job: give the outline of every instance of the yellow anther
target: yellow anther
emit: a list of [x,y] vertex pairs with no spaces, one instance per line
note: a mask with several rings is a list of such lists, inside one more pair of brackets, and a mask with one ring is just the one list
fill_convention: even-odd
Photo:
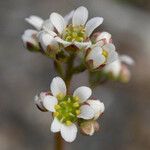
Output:
[[75,101],[79,101],[79,99],[76,95],[74,98]]
[[57,110],[61,108],[60,105],[56,105],[54,106],[56,110]]
[[69,126],[73,123],[69,120],[67,120],[66,123],[67,126]]
[[65,96],[61,93],[57,95],[57,99],[60,100]]
[[72,35],[75,39],[78,35],[76,32],[73,32]]
[[54,111],[54,117],[57,117],[59,114],[60,113],[56,111],[55,113]]
[[102,55],[106,57],[107,59],[108,55],[108,52],[105,50],[103,50]]
[[78,102],[74,102],[76,103],[73,103],[73,107],[79,107],[79,103]]
[[81,113],[80,110],[76,110],[76,114],[79,115]]

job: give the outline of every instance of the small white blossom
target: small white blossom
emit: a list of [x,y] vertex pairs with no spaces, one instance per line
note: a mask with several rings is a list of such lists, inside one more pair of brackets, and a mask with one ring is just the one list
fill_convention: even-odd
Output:
[[85,58],[87,63],[90,67],[92,69],[97,69],[104,65],[109,64],[116,60],[117,60],[118,56],[118,52],[117,54],[116,49],[113,43],[112,44],[111,36],[110,34],[106,32],[103,32],[101,33],[97,36],[95,41],[96,43],[91,46],[92,47],[88,49],[86,56],[86,58]]
[[68,95],[65,83],[60,77],[55,77],[52,81],[50,86],[51,92],[53,94],[40,94],[40,97],[36,97],[36,103],[39,107],[43,109],[44,108],[49,111],[53,113],[54,119],[51,125],[51,131],[55,133],[60,131],[61,135],[65,141],[70,142],[74,141],[76,137],[77,133],[77,129],[76,124],[79,118],[81,118],[85,120],[96,119],[104,110],[104,104],[102,103],[98,100],[88,100],[92,93],[91,89],[89,87],[83,86],[78,88],[74,91],[73,95]]
[[[56,29],[57,30],[57,34],[55,37],[55,38],[58,42],[63,44],[66,47],[70,45],[74,45],[79,48],[85,48],[90,46],[91,44],[89,37],[94,30],[95,29],[100,25],[102,24],[103,20],[103,18],[101,17],[95,17],[91,19],[87,22],[88,16],[88,9],[82,6],[71,12],[71,14],[64,18],[62,16],[55,12],[50,15],[50,19],[53,25]],[[67,20],[66,18],[72,19],[72,21],[69,25],[69,21],[65,21]]]

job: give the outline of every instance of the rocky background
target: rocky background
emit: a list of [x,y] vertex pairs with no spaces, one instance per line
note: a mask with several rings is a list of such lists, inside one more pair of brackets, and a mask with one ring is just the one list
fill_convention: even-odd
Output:
[[[41,113],[35,106],[33,100],[34,95],[41,91],[44,91],[48,89],[51,80],[56,74],[53,67],[52,61],[39,54],[30,53],[24,48],[20,37],[26,28],[33,28],[24,21],[24,18],[32,14],[42,16],[45,20],[51,12],[56,11],[62,14],[65,14],[71,10],[81,5],[85,6],[89,9],[90,17],[97,16],[103,16],[105,20],[100,29],[108,31],[113,35],[114,42],[119,52],[128,54],[134,58],[137,64],[132,69],[132,81],[128,84],[124,84],[109,82],[96,88],[93,94],[93,97],[98,97],[105,103],[106,109],[104,116],[100,121],[101,131],[92,137],[87,137],[79,134],[75,142],[71,144],[66,144],[66,150],[81,150],[85,149],[90,150],[150,150],[150,74],[150,3],[148,0],[85,0],[44,0],[1,0],[0,3],[0,84],[0,150],[53,150],[53,133],[50,132],[50,127],[51,117],[49,113]],[[81,85],[85,85],[87,81],[86,73],[84,73],[74,77],[72,90]]]

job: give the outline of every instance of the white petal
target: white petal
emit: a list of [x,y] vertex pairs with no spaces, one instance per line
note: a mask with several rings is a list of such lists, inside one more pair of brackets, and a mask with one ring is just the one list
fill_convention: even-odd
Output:
[[61,135],[65,141],[69,142],[73,142],[75,140],[77,133],[77,128],[75,124],[73,124],[69,126],[67,126],[63,124],[61,127]]
[[50,86],[51,91],[54,96],[58,96],[56,95],[60,94],[66,95],[66,87],[65,83],[62,78],[58,77],[57,77],[53,78],[53,79]]
[[105,50],[108,52],[108,56],[106,64],[107,63],[111,63],[118,59],[118,54],[115,50],[115,48],[114,44],[109,43],[103,46],[104,51]]
[[53,13],[50,15],[50,19],[52,23],[59,33],[61,34],[66,26],[66,23],[63,17],[57,13]]
[[56,118],[55,117],[51,125],[51,131],[55,133],[60,131],[62,124],[57,118]]
[[121,61],[129,65],[133,65],[134,63],[134,61],[130,56],[126,55],[121,55],[119,58]]
[[115,46],[113,45],[115,44],[109,43],[107,45],[106,43],[103,47],[103,49],[107,51],[108,53],[116,50]]
[[86,48],[86,49],[90,47],[91,45],[91,41],[87,41],[89,42],[74,42],[74,45],[78,47],[79,49]]
[[71,11],[71,12],[64,17],[64,19],[66,23],[66,25],[67,25],[73,16],[74,12],[74,10]]
[[54,107],[58,102],[57,98],[53,96],[48,95],[48,96],[45,97],[43,101],[43,106],[48,110],[52,112],[55,112],[55,108]]
[[118,60],[115,61],[109,64],[106,64],[106,65],[103,70],[104,72],[109,73],[111,72],[113,75],[113,76],[118,77],[120,73],[121,69],[121,62]]
[[88,105],[82,105],[80,108],[81,113],[78,115],[78,118],[82,118],[87,120],[90,119],[94,118],[94,114],[95,114],[94,110]]
[[38,30],[40,30],[44,21],[43,20],[43,19],[37,16],[31,15],[33,16],[28,17],[30,18],[25,18],[26,21],[33,26]]
[[91,60],[93,60],[93,69],[96,69],[97,68],[105,62],[105,58],[102,54],[102,48],[98,46],[97,46],[93,48],[88,55],[86,59],[86,61]]
[[109,64],[117,60],[118,60],[118,53],[115,51],[113,51],[108,55],[107,62],[105,63]]
[[26,30],[25,31],[23,35],[22,34],[22,39],[25,46],[26,46],[27,41],[28,42],[34,44],[32,45],[38,46],[38,43],[37,38],[36,38],[32,35],[37,35],[38,32],[36,30],[28,29]]
[[64,40],[57,36],[55,38],[57,42],[58,42],[64,45],[64,47],[66,47],[72,44],[71,42],[64,41]]
[[83,86],[78,88],[74,91],[73,96],[77,96],[80,100],[79,99],[80,103],[86,102],[85,101],[91,96],[92,92],[92,91],[89,87]]
[[80,7],[79,7],[75,10],[72,21],[73,26],[85,25],[86,22],[88,18],[88,12],[87,8],[86,8],[82,6]]
[[104,112],[105,108],[104,103],[103,103],[98,100],[88,100],[87,102],[94,111],[95,115],[94,113],[94,119],[97,119],[100,115],[101,114]]
[[42,29],[47,32],[53,31],[54,29],[54,27],[51,21],[49,20],[51,19],[46,19],[48,20],[45,20],[42,26]]
[[57,50],[59,49],[59,46],[57,42],[54,38],[55,37],[51,36],[52,35],[46,32],[41,32],[38,36],[42,47],[43,47],[44,50],[48,48],[47,47],[49,44],[52,49]]
[[103,20],[103,18],[101,17],[95,17],[91,19],[87,22],[85,27],[87,36],[89,37],[94,30],[99,26],[102,24]]
[[109,43],[111,38],[111,34],[107,32],[103,32],[99,34],[96,39],[97,42],[101,40],[105,39],[107,43]]

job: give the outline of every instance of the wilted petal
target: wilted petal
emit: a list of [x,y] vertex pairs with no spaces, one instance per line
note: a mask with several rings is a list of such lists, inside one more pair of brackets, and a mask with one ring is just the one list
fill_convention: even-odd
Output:
[[44,21],[43,20],[43,19],[37,16],[33,15],[28,18],[25,18],[26,21],[33,26],[38,30],[40,30]]
[[85,25],[86,22],[88,18],[88,12],[87,8],[86,8],[82,6],[80,7],[78,7],[75,11],[73,15],[73,17],[72,22],[73,26]]
[[54,96],[58,96],[56,95],[60,94],[66,95],[66,87],[65,83],[62,78],[58,77],[57,77],[53,78],[53,79],[50,86],[51,91]]
[[87,22],[85,27],[87,36],[89,37],[94,30],[100,25],[102,24],[103,20],[103,18],[101,17],[95,17],[91,19]]
[[62,124],[61,129],[61,135],[65,141],[69,142],[73,142],[75,140],[77,133],[77,128],[75,124],[69,125],[71,126],[67,126],[64,124]]
[[58,102],[57,98],[53,96],[48,95],[48,96],[45,97],[43,101],[43,106],[48,110],[52,112],[55,112],[55,108],[54,107]]
[[92,94],[92,90],[88,87],[84,86],[82,86],[78,88],[74,91],[73,96],[75,96],[79,98],[79,102],[82,103],[86,101],[91,95]]
[[50,19],[52,23],[59,33],[61,34],[66,26],[66,23],[63,17],[57,13],[53,13],[50,15]]
[[55,117],[51,125],[51,131],[55,133],[60,131],[62,124],[57,118],[56,118]]
[[82,118],[87,120],[90,119],[94,118],[94,114],[95,114],[94,110],[88,105],[82,105],[80,108],[81,113],[78,115],[78,118]]

